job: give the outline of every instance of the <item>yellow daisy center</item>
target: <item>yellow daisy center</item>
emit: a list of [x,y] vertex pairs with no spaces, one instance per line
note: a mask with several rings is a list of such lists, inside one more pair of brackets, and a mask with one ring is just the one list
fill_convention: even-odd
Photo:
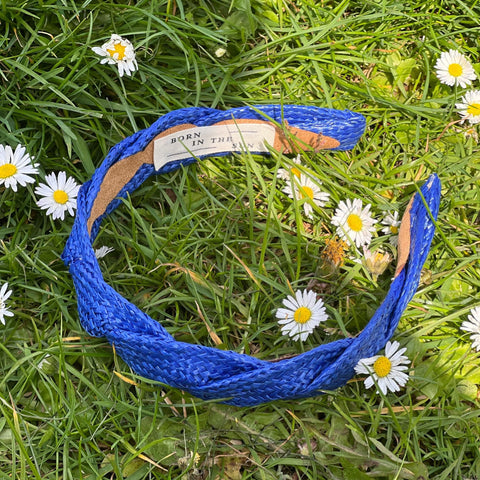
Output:
[[312,314],[311,310],[309,308],[305,307],[302,306],[297,309],[294,314],[294,318],[295,322],[302,324],[306,323],[311,318]]
[[53,197],[54,201],[59,204],[65,204],[69,200],[69,196],[68,195],[65,191],[61,190],[56,190],[55,192],[54,190]]
[[463,72],[463,68],[460,64],[456,63],[453,63],[449,65],[448,70],[449,74],[454,77],[459,77],[461,76]]
[[302,197],[306,196],[311,199],[313,200],[314,194],[313,189],[310,187],[306,186],[302,186]]
[[473,103],[467,106],[467,113],[475,116],[480,115],[480,104],[478,103]]
[[385,356],[381,356],[374,362],[373,367],[374,371],[380,379],[381,378],[386,377],[391,371],[392,362]]
[[358,232],[362,230],[363,224],[362,220],[358,215],[354,214],[350,214],[347,219],[347,223],[351,230]]
[[291,169],[291,173],[297,177],[300,178],[301,174],[300,170],[298,168],[294,167]]
[[392,234],[397,234],[399,229],[398,228],[397,226],[392,226],[394,225],[390,226],[390,230]]
[[10,163],[6,163],[6,164],[0,166],[0,178],[5,179],[10,177],[16,174],[17,172],[17,167],[14,165]]
[[120,43],[116,43],[113,47],[113,49],[107,49],[107,51],[113,58],[115,54],[119,54],[118,55],[117,59],[122,61],[125,56],[125,54],[126,46],[125,46]]

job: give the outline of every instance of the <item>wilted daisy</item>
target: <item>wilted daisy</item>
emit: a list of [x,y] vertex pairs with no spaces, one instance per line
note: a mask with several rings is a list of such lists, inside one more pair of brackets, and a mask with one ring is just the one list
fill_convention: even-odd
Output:
[[410,361],[407,357],[403,355],[407,348],[398,349],[400,345],[397,341],[392,342],[388,341],[386,345],[385,350],[385,355],[380,355],[360,360],[355,368],[356,374],[365,374],[369,375],[364,382],[366,388],[371,388],[375,383],[380,391],[385,395],[388,391],[395,392],[405,385],[408,380],[408,374],[404,373],[408,368]]
[[285,186],[283,190],[290,198],[295,198],[298,200],[305,200],[303,204],[304,210],[307,217],[312,218],[313,208],[311,202],[320,207],[324,207],[329,198],[330,194],[322,191],[318,185],[319,181],[316,183],[308,176],[301,174],[299,178],[293,179],[293,185],[290,183]]
[[471,333],[470,339],[473,343],[472,344],[472,348],[473,348],[480,352],[480,307],[474,307],[471,311],[468,317],[468,321],[464,321],[460,327],[463,331]]
[[373,225],[377,222],[371,217],[370,208],[370,203],[363,208],[361,199],[348,200],[344,201],[340,201],[332,219],[332,224],[337,227],[336,233],[349,244],[354,244],[359,248],[364,245],[367,246],[371,243],[372,233],[376,231]]
[[[290,180],[293,174],[295,176],[300,179],[301,173],[300,169],[299,169],[294,166],[290,167],[292,168],[280,168],[277,173],[277,177],[284,180],[289,181],[291,181]],[[292,160],[294,164],[299,165],[301,165],[301,155],[299,154]]]
[[385,226],[382,230],[382,232],[388,235],[391,235],[389,240],[392,245],[397,246],[398,244],[398,235],[399,229],[401,222],[399,219],[399,214],[396,210],[392,213],[388,211],[381,222],[381,224]]
[[465,56],[456,50],[451,49],[447,52],[443,52],[435,65],[436,74],[440,81],[442,83],[450,86],[459,85],[463,88],[472,83],[472,81],[476,79],[476,74],[471,63],[467,60]]
[[392,259],[389,253],[386,253],[380,250],[372,251],[363,247],[364,255],[363,262],[368,271],[370,272],[375,280],[385,271],[387,267],[390,263]]
[[325,248],[321,255],[323,259],[335,268],[343,265],[344,260],[345,256],[345,252],[348,248],[348,244],[341,240],[339,240],[335,239],[327,239],[325,243]]
[[120,77],[121,77],[125,74],[128,76],[139,68],[135,56],[134,47],[130,41],[116,34],[112,34],[110,40],[102,45],[101,47],[92,47],[93,52],[103,57],[100,63],[117,64]]
[[23,187],[28,183],[32,183],[36,180],[29,175],[34,175],[38,174],[38,164],[32,164],[33,157],[30,157],[24,146],[17,145],[14,152],[9,145],[5,146],[0,144],[0,185],[4,184],[6,188],[11,188],[15,193],[17,190],[17,184]]
[[8,282],[4,283],[0,290],[0,322],[5,325],[5,318],[3,317],[7,316],[10,317],[14,315],[7,307],[6,302],[12,293],[12,291],[8,289]]
[[221,47],[220,47],[215,50],[215,55],[217,58],[221,58],[222,57],[226,54],[227,50],[225,48]]
[[100,259],[104,257],[109,253],[115,250],[113,249],[115,248],[104,246],[94,250],[95,256],[98,259]]
[[65,171],[58,172],[58,179],[54,172],[45,177],[46,184],[40,184],[35,190],[35,194],[44,197],[37,201],[37,205],[42,209],[47,210],[46,215],[52,215],[53,220],[59,218],[63,220],[65,212],[68,210],[69,214],[73,216],[76,208],[76,198],[80,187],[72,177],[67,178]]
[[326,321],[328,317],[322,299],[317,300],[315,292],[306,290],[297,290],[294,297],[290,295],[282,302],[285,308],[279,308],[276,312],[276,317],[281,327],[282,334],[290,337],[294,340],[298,340],[305,341],[306,339],[321,322]]
[[455,131],[459,133],[463,134],[464,138],[467,139],[471,138],[476,142],[478,142],[479,138],[478,132],[476,127],[474,126],[469,126],[471,127],[463,128],[456,128]]
[[466,120],[468,120],[470,124],[475,124],[480,123],[480,90],[472,90],[465,93],[465,95],[461,97],[461,102],[456,104],[458,111],[462,118],[462,123]]

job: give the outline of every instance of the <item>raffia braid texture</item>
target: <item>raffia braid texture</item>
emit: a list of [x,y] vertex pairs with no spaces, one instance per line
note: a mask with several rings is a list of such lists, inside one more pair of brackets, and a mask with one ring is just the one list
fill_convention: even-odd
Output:
[[[354,368],[360,359],[375,355],[393,335],[403,311],[415,292],[434,232],[433,218],[437,218],[440,195],[440,183],[437,175],[432,175],[414,197],[410,213],[410,253],[405,266],[395,278],[385,299],[363,331],[356,338],[348,338],[322,345],[295,357],[275,362],[265,361],[240,353],[176,341],[157,320],[151,318],[105,283],[92,247],[101,219],[97,220],[90,235],[87,228],[87,220],[105,174],[111,166],[121,159],[140,151],[160,132],[176,124],[186,123],[210,125],[222,118],[258,118],[257,109],[277,121],[286,118],[290,125],[331,136],[340,140],[342,147],[352,146],[365,127],[364,118],[351,112],[296,106],[260,106],[262,107],[233,109],[226,112],[195,108],[178,110],[165,115],[149,128],[126,139],[114,147],[89,181],[81,187],[77,201],[77,213],[73,228],[62,256],[72,275],[77,294],[79,315],[82,325],[90,335],[104,337],[115,346],[116,352],[140,375],[189,392],[202,399],[212,399],[239,406],[249,406],[280,399],[293,399],[317,395],[325,390],[333,390],[345,384],[354,374]],[[169,163],[159,172],[155,172],[150,165],[144,165],[126,186],[120,197],[132,191],[153,173],[168,173],[183,164],[191,163],[194,159],[187,159],[173,166]],[[118,199],[108,206],[107,214],[118,205]],[[325,124],[333,130],[329,133]]]
[[[183,124],[193,124],[200,127],[213,125],[219,122],[233,119],[266,120],[271,120],[280,124],[284,124],[335,138],[341,143],[335,150],[348,150],[354,147],[364,132],[367,120],[361,114],[347,110],[338,110],[298,105],[259,105],[252,107],[240,107],[223,111],[215,109],[200,107],[194,107],[181,109],[170,112],[161,117],[147,129],[142,130],[120,142],[112,148],[102,164],[93,175],[85,207],[89,212],[96,196],[102,180],[108,169],[120,160],[141,151],[159,134],[173,127]],[[121,202],[120,198],[125,198],[129,192],[133,191],[146,179],[152,175],[169,173],[177,169],[181,166],[186,166],[204,157],[200,156],[179,161],[170,162],[158,171],[151,165],[144,165],[132,181],[118,195],[118,200],[112,202],[106,212],[107,214],[114,210]],[[97,234],[101,218],[95,222],[92,231],[93,236]]]

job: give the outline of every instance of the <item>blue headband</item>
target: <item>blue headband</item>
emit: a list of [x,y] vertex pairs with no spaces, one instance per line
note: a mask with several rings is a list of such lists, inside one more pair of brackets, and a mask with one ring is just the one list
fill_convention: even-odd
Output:
[[92,178],[81,187],[77,201],[77,212],[73,228],[62,256],[73,278],[77,294],[80,322],[91,336],[105,337],[137,374],[186,391],[202,399],[223,401],[231,405],[248,406],[280,399],[292,399],[312,396],[344,385],[354,374],[354,368],[360,359],[375,355],[391,337],[405,308],[417,289],[421,270],[427,256],[434,233],[434,220],[439,212],[440,184],[437,175],[432,175],[412,198],[405,212],[399,234],[399,256],[396,274],[385,299],[363,331],[356,338],[347,338],[319,346],[298,356],[273,362],[230,351],[176,341],[160,324],[124,298],[104,281],[92,245],[103,217],[116,208],[124,197],[141,185],[145,179],[154,174],[164,174],[208,156],[226,155],[234,151],[268,154],[271,149],[285,153],[326,149],[343,150],[353,148],[365,129],[365,117],[353,112],[294,105],[279,106],[263,105],[222,111],[201,107],[176,110],[163,116],[150,127],[125,139],[113,147]]

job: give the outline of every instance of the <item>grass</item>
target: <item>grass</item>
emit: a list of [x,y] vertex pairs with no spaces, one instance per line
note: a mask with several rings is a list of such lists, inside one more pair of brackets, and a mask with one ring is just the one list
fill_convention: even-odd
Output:
[[[404,208],[419,183],[435,171],[444,186],[437,231],[418,291],[404,313],[395,337],[406,347],[413,366],[409,383],[398,395],[378,396],[357,378],[341,389],[316,398],[244,408],[209,403],[136,376],[104,340],[87,337],[79,322],[71,278],[59,257],[74,220],[53,221],[36,207],[32,185],[14,192],[0,188],[0,282],[8,281],[13,293],[8,303],[14,314],[0,331],[0,479],[250,479],[412,479],[459,480],[480,478],[480,363],[460,325],[479,300],[480,280],[479,258],[480,156],[476,140],[464,136],[454,105],[464,91],[439,84],[432,67],[441,52],[456,47],[475,61],[478,54],[479,2],[443,1],[285,1],[273,0],[199,1],[78,2],[42,1],[1,2],[0,11],[0,144],[24,144],[45,172],[65,170],[80,182],[86,181],[114,144],[171,110],[187,106],[226,108],[248,104],[298,103],[356,110],[367,117],[367,132],[353,151],[304,155],[304,168],[317,176],[332,195],[329,208],[315,210],[313,223],[305,222],[302,206],[283,195],[276,172],[292,160],[281,155],[216,157],[170,175],[149,180],[104,223],[97,244],[116,248],[100,262],[106,281],[163,325],[179,340],[231,349],[271,360],[360,332],[384,297],[393,273],[393,266],[375,282],[362,266],[347,259],[343,268],[331,270],[322,258],[326,240],[332,236],[331,216],[337,201],[354,195],[371,204],[377,218],[385,211]],[[331,319],[302,345],[282,338],[273,313],[290,290],[309,286],[323,296]],[[101,65],[90,48],[104,42],[112,32],[130,37],[136,48],[139,71],[131,78],[119,79],[114,66]],[[390,248],[380,235],[372,245]],[[223,57],[214,56],[219,46],[228,50]]]

